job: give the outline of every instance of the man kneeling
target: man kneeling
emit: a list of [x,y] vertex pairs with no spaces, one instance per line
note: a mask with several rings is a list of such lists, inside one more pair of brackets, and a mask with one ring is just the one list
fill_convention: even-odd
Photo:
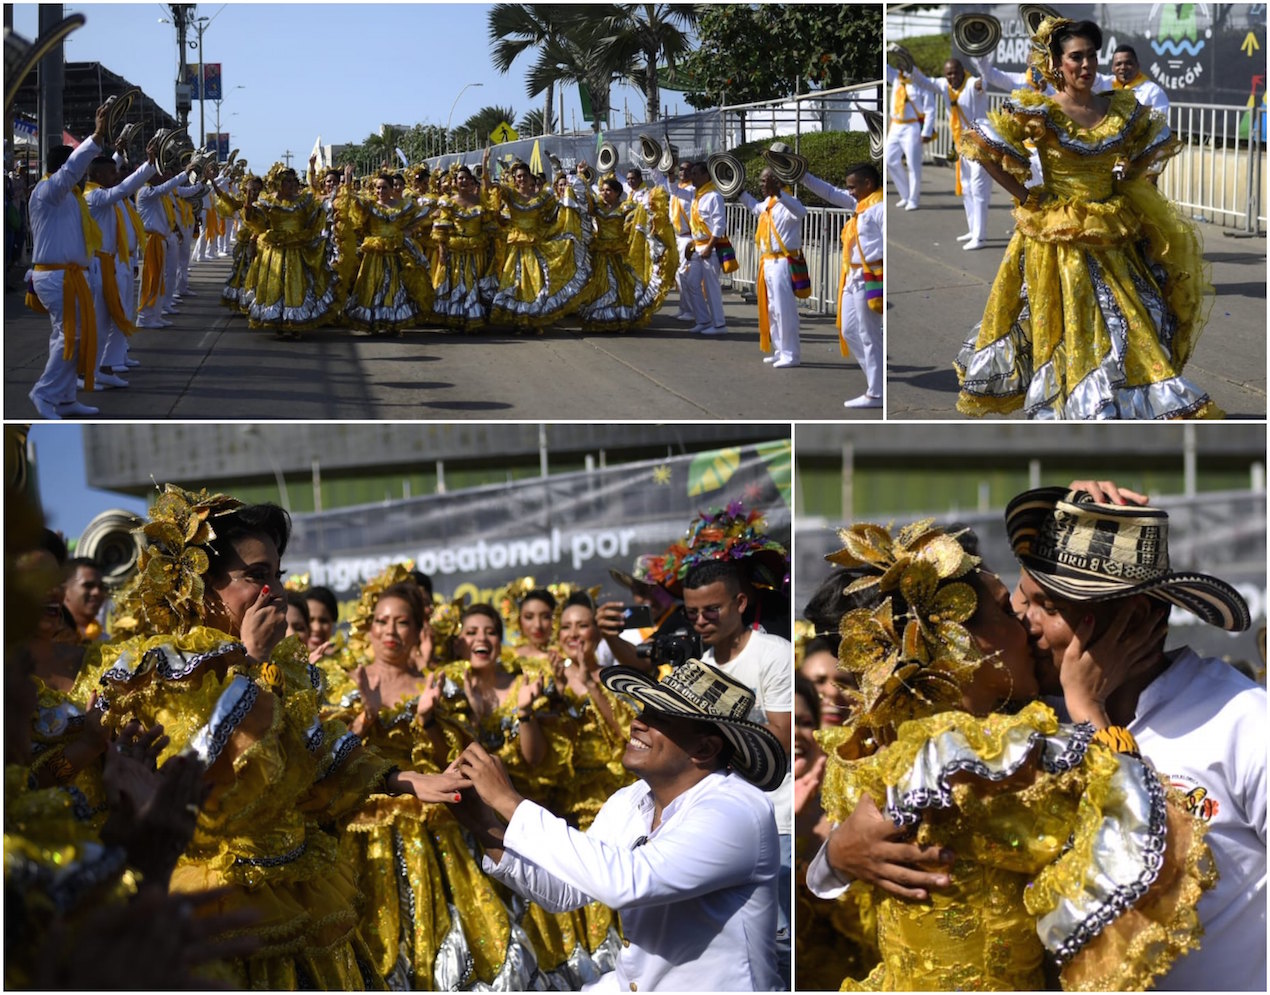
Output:
[[785,748],[769,730],[745,719],[753,706],[753,692],[717,668],[690,660],[659,682],[626,667],[607,667],[600,676],[608,688],[637,700],[644,709],[633,721],[622,763],[641,779],[610,796],[585,834],[515,792],[500,762],[474,743],[460,756],[456,767],[473,783],[454,812],[482,840],[485,872],[552,912],[569,910],[597,900],[620,912],[625,941],[615,968],[587,990],[640,991],[774,990],[779,982],[775,954],[779,845],[772,804],[763,793],[780,786],[787,764]]

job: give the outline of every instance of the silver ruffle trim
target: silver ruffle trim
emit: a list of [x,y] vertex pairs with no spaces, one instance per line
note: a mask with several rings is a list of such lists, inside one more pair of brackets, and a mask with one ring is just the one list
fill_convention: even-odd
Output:
[[193,737],[185,751],[197,757],[204,766],[210,768],[217,760],[233,732],[255,704],[259,694],[259,686],[249,678],[242,674],[235,676],[217,700],[209,720]]

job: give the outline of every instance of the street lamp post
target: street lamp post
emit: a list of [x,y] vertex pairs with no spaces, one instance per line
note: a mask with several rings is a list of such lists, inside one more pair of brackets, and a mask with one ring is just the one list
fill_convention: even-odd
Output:
[[[218,136],[217,142],[219,143],[221,133],[220,112],[221,104],[224,98],[215,101],[216,111],[216,132]],[[232,88],[231,91],[239,89],[246,89],[245,85],[239,84]],[[205,148],[205,139],[204,146]]]
[[468,88],[484,86],[480,81],[467,84],[460,90],[453,103],[447,119],[445,139],[447,152],[450,133],[450,125],[454,111],[460,98]]

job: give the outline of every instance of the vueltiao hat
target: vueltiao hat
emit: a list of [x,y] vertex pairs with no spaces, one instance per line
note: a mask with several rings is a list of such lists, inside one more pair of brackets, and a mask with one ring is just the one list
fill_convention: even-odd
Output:
[[1040,585],[1055,595],[1075,601],[1101,601],[1141,594],[1182,607],[1207,623],[1229,631],[1244,631],[1251,623],[1248,607],[1241,595],[1227,583],[1207,574],[1170,571],[1168,552],[1168,516],[1164,510],[1144,506],[1099,504],[1083,491],[1053,487],[1030,490],[1014,498],[1006,507],[1006,532],[1017,560]]
[[713,724],[734,750],[728,765],[738,774],[764,791],[773,791],[783,782],[788,766],[787,753],[775,735],[766,727],[747,719],[754,706],[755,696],[751,689],[716,667],[697,660],[689,660],[672,671],[660,682],[636,670],[620,666],[606,667],[600,673],[601,681],[612,691],[632,698],[645,708],[664,715]]
[[620,585],[633,592],[638,588],[653,588],[659,586],[657,581],[651,578],[651,571],[658,559],[657,554],[643,554],[636,558],[631,574],[611,567],[609,573],[613,580]]

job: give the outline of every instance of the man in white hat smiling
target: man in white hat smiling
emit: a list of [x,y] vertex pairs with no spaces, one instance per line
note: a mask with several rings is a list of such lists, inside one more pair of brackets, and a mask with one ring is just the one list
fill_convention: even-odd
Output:
[[719,669],[690,660],[659,682],[626,667],[608,667],[600,676],[607,688],[635,699],[644,709],[633,721],[622,763],[640,779],[610,796],[585,834],[515,792],[500,762],[472,743],[455,764],[473,783],[455,812],[482,840],[485,872],[550,911],[566,911],[597,900],[620,912],[625,939],[614,969],[586,990],[657,991],[775,990],[778,981],[775,947],[777,907],[776,880],[779,852],[773,808],[765,793],[781,784],[787,764],[785,748],[770,731],[747,720],[754,694]]

